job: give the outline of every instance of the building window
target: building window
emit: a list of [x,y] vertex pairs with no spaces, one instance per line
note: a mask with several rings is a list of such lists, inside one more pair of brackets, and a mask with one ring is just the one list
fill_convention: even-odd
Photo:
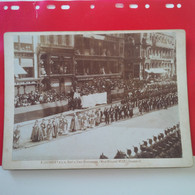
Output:
[[69,46],[70,46],[70,35],[66,35],[66,45]]
[[45,36],[41,35],[40,38],[40,40],[41,44],[45,44]]
[[58,36],[58,45],[62,45],[62,35],[58,35],[57,38]]
[[54,36],[53,35],[49,35],[49,43],[52,44],[54,43]]

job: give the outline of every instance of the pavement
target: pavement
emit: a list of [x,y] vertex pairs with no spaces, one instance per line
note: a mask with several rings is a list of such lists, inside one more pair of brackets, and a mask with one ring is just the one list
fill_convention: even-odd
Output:
[[100,154],[103,153],[109,158],[114,158],[114,157],[118,149],[126,152],[127,149],[131,149],[135,146],[139,146],[139,143],[143,143],[142,141],[153,137],[153,135],[157,135],[162,132],[167,128],[172,126],[179,122],[178,110],[178,106],[174,106],[166,109],[155,111],[126,120],[115,122],[109,125],[104,125],[83,131],[79,131],[75,133],[71,133],[65,136],[61,136],[57,139],[52,140],[52,141],[39,144],[40,145],[33,145],[33,147],[23,148],[18,149],[13,151],[13,160],[63,160],[70,159],[68,160],[85,159],[99,159]]

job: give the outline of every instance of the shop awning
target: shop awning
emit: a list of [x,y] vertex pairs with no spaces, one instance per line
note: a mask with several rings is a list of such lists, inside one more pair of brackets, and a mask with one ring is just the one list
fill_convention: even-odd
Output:
[[149,69],[145,69],[145,71],[148,73],[161,74],[167,73],[167,71],[162,68],[153,68]]
[[21,58],[21,67],[33,67],[33,59],[27,59],[23,58],[22,60]]
[[16,75],[27,74],[27,72],[20,66],[18,61],[16,60],[14,60],[14,74]]

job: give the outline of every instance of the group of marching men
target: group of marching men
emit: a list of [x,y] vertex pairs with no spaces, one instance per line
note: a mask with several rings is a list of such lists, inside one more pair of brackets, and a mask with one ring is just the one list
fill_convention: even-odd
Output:
[[[70,122],[68,122],[66,115],[62,114],[53,118],[49,119],[44,119],[40,122],[36,120],[32,130],[31,136],[31,140],[34,142],[45,140],[50,140],[56,138],[60,135],[65,135],[70,132],[74,132],[80,130],[85,130],[88,128],[92,128],[101,124],[104,123],[108,125],[112,122],[133,117],[134,113],[133,108],[137,106],[141,115],[144,112],[148,112],[152,110],[159,109],[165,109],[169,106],[171,106],[178,103],[177,93],[168,93],[166,94],[152,97],[139,100],[136,102],[132,102],[131,100],[125,101],[121,101],[121,103],[109,106],[105,106],[103,109],[101,108],[85,111],[78,112],[74,114]],[[20,134],[19,125],[15,130],[15,135],[16,133],[15,139],[16,147],[19,140]]]
[[[180,128],[179,124],[177,124],[173,126],[164,130],[164,132],[157,135],[158,136],[152,136],[154,137],[143,141],[143,143],[138,147],[133,146],[133,152],[131,149],[127,149],[127,153],[126,153],[122,151],[118,150],[114,158],[115,159],[137,158],[181,158],[182,156],[181,136],[180,132]],[[102,153],[100,156],[100,159],[107,159],[109,158]],[[132,154],[134,151],[134,155]]]
[[89,128],[95,128],[93,127],[98,126],[102,123],[104,123],[107,125],[111,123],[112,122],[127,118],[129,118],[133,117],[133,105],[129,103],[128,103],[124,105],[122,105],[122,104],[109,107],[105,107],[102,111],[99,107],[99,109],[86,111],[75,113],[74,114],[70,122],[70,124],[68,124],[68,120],[67,120],[65,115],[61,114],[60,116],[50,119],[49,118],[47,123],[45,119],[42,119],[40,125],[38,120],[36,120],[32,130],[31,139],[34,142],[45,140],[50,140],[54,138],[56,138],[60,135],[65,135],[69,133],[70,132],[74,132],[80,130],[85,130]]
[[150,98],[139,100],[138,103],[139,112],[142,114],[142,112],[148,112],[152,110],[167,109],[167,107],[174,105],[178,103],[178,98],[177,93],[170,93],[166,94]]
[[[49,118],[47,123],[45,119],[43,119],[39,126],[38,120],[36,120],[32,130],[31,140],[34,142],[39,141],[45,140],[50,140],[56,138],[60,135],[65,135],[70,132],[74,132],[80,130],[85,130],[89,128],[93,128],[103,123],[107,125],[115,121],[121,120],[123,119],[132,118],[134,114],[133,109],[136,105],[129,101],[118,104],[104,107],[102,110],[102,108],[74,113],[69,125],[65,115],[61,114],[60,116],[50,119]],[[164,108],[165,109],[169,106],[176,104],[178,100],[176,93],[169,93],[164,95],[158,96],[152,98],[140,100],[137,105],[141,115],[144,112],[148,112],[155,109],[160,109]]]

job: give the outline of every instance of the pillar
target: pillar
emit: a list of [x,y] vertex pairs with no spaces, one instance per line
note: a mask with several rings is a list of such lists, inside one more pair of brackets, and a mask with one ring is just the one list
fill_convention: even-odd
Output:
[[37,54],[37,43],[38,45],[37,40],[37,35],[35,35],[32,37],[33,41],[33,47],[34,59],[33,57],[34,63],[34,77],[35,79],[38,78],[38,65],[37,61],[38,63]]

